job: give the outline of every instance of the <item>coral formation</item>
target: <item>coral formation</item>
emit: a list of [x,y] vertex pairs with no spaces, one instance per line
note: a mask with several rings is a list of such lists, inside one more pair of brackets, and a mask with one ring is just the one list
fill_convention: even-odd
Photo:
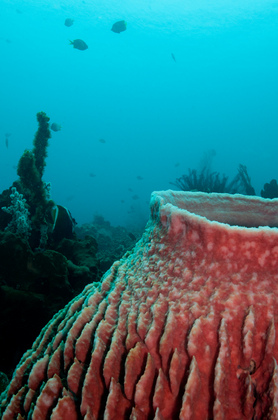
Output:
[[[49,137],[49,118],[41,111],[37,116],[39,126],[34,141],[33,150],[25,150],[19,161],[18,168],[19,179],[15,181],[11,187],[0,194],[0,338],[6,345],[0,347],[0,371],[10,376],[22,353],[30,346],[45,323],[72,298],[78,294],[89,283],[99,280],[112,263],[134,245],[123,228],[115,228],[103,220],[94,226],[90,224],[83,228],[79,227],[79,239],[73,230],[75,222],[68,209],[60,205],[55,205],[50,196],[50,184],[42,180],[45,167]],[[97,236],[97,242],[92,236]],[[32,324],[32,328],[26,327]]]
[[116,260],[121,258],[127,250],[131,250],[134,246],[136,242],[136,237],[140,238],[143,232],[142,230],[132,229],[136,236],[125,228],[121,226],[112,226],[109,221],[103,219],[103,217],[95,215],[92,223],[87,223],[76,227],[76,233],[79,238],[85,239],[88,235],[96,239],[98,246],[97,256],[100,265],[100,269],[104,274]]
[[[93,224],[86,224],[77,228],[78,239],[62,239],[55,247],[54,252],[50,252],[43,247],[34,251],[30,247],[28,242],[23,237],[8,231],[0,232],[0,332],[1,340],[8,345],[0,347],[0,370],[10,375],[18,361],[21,354],[29,348],[41,329],[56,312],[60,309],[72,298],[82,291],[87,284],[99,280],[108,268],[128,250],[134,246],[135,240],[131,240],[125,228],[111,226],[110,223],[100,218],[96,218]],[[34,311],[36,312],[36,319],[32,320]],[[32,328],[25,327],[32,323]]]
[[277,181],[276,179],[272,179],[269,183],[265,183],[264,186],[264,187],[261,191],[261,196],[265,198],[271,198],[269,199],[277,198],[278,196],[278,186]]
[[28,238],[31,230],[31,226],[29,217],[30,213],[27,207],[26,200],[24,199],[22,194],[19,194],[15,187],[12,187],[10,196],[11,200],[11,205],[8,207],[2,207],[2,210],[7,213],[12,215],[12,219],[5,229],[13,232]]
[[48,145],[48,141],[51,136],[51,133],[49,127],[49,122],[50,118],[43,112],[39,112],[37,115],[37,120],[39,124],[39,127],[35,136],[33,144],[34,144],[33,153],[35,160],[35,165],[39,175],[40,179],[42,179],[44,169],[46,165],[47,149]]
[[[70,245],[66,245],[61,242],[56,250],[49,250],[33,251],[26,240],[17,234],[8,231],[0,232],[0,339],[8,344],[0,347],[0,371],[10,374],[18,361],[20,356],[32,343],[45,323],[72,298],[82,291],[86,284],[99,280],[102,274],[99,267],[99,262],[96,257],[97,247],[96,241],[92,238],[85,240],[64,240],[70,241]],[[26,327],[32,323],[32,328]]]
[[250,195],[255,195],[255,191],[251,184],[251,179],[247,171],[247,167],[244,165],[240,164],[238,170],[238,174],[236,178],[239,182],[241,186],[241,190],[237,192],[239,192],[243,194]]
[[[42,177],[45,170],[48,143],[50,136],[49,119],[44,112],[38,112],[37,117],[39,126],[34,139],[32,150],[25,150],[18,163],[17,172],[19,177],[10,188],[4,191],[0,196],[0,338],[10,345],[0,347],[0,369],[8,375],[18,361],[19,355],[29,347],[42,326],[70,299],[82,290],[85,285],[100,278],[99,262],[96,258],[97,246],[94,240],[89,241],[78,240],[73,232],[74,222],[69,211],[62,206],[54,204],[50,197],[50,184],[43,181]],[[65,238],[71,239],[71,253],[67,258],[62,252],[62,243]],[[25,326],[32,322],[32,328],[27,331]],[[36,310],[36,319],[32,321],[33,310]],[[15,332],[11,338],[11,330]],[[74,262],[69,259],[74,257]]]
[[[29,225],[27,238],[33,250],[42,243],[41,238],[41,232],[46,233],[46,229],[42,229],[42,226],[47,226],[47,230],[51,231],[52,220],[51,211],[54,203],[49,196],[49,184],[45,183],[42,179],[43,174],[46,163],[48,141],[51,135],[49,128],[49,119],[44,112],[39,112],[37,115],[39,126],[33,142],[34,146],[32,151],[25,150],[18,163],[17,172],[19,179],[14,182],[8,192],[4,191],[1,195],[1,209],[7,212],[7,208],[11,210],[13,206],[8,196],[13,199],[13,191],[16,190],[25,204],[26,210],[28,207],[28,221]],[[17,227],[15,223],[15,213],[8,212],[13,216],[8,219],[3,217],[2,212],[0,215],[0,229],[4,230],[6,226],[13,227]],[[18,224],[18,233],[21,234],[22,226]],[[27,221],[26,212],[24,216]]]
[[170,182],[170,184],[174,185],[183,191],[198,191],[210,193],[214,192],[219,193],[228,193],[233,194],[238,193],[248,195],[255,195],[255,191],[251,184],[251,180],[249,176],[245,165],[240,164],[238,170],[238,174],[228,183],[228,176],[226,176],[217,172],[211,172],[210,168],[206,166],[203,167],[199,174],[194,168],[193,170],[189,169],[187,174],[183,175],[174,182]]
[[208,172],[205,167],[199,174],[194,168],[193,170],[189,169],[187,175],[185,174],[178,178],[177,178],[175,182],[170,184],[177,186],[180,189],[184,191],[191,191],[214,192],[222,193],[225,192],[230,192],[231,188],[227,185],[228,177],[224,175],[221,176],[218,172]]
[[19,178],[15,183],[26,199],[30,209],[32,225],[32,233],[31,244],[33,247],[38,246],[41,241],[40,237],[42,225],[47,225],[50,229],[52,220],[51,217],[51,210],[54,204],[53,200],[49,200],[49,185],[45,183],[42,179],[43,174],[46,163],[48,141],[51,136],[49,125],[49,117],[43,112],[38,112],[37,117],[39,126],[33,142],[33,151],[25,150],[19,161],[17,171]]
[[[50,183],[44,182],[42,178],[46,164],[47,150],[49,139],[51,135],[49,127],[49,117],[43,112],[38,112],[37,117],[39,125],[33,143],[33,150],[25,150],[18,163],[17,172],[19,179],[15,181],[9,191],[9,195],[13,197],[10,191],[13,187],[22,195],[29,213],[29,221],[28,240],[32,249],[44,249],[55,246],[63,237],[74,238],[73,229],[75,222],[71,216],[69,211],[62,206],[56,205],[50,197]],[[3,217],[0,211],[0,229],[4,229],[8,223],[9,228],[17,226],[14,221]],[[0,202],[7,213],[7,208],[12,209],[7,192],[4,191],[1,196]],[[22,226],[18,225],[19,229],[18,233],[21,233]]]
[[276,336],[278,309],[277,273],[278,265],[278,222],[277,209],[278,201],[238,195],[173,192],[153,193],[151,203],[151,218],[142,237],[133,250],[112,266],[101,282],[88,285],[85,290],[56,315],[41,332],[31,349],[25,353],[6,392],[2,396],[2,418],[65,419],[93,418],[140,419],[151,418],[163,420],[219,418],[231,420],[275,418],[278,407],[277,374],[278,344]]

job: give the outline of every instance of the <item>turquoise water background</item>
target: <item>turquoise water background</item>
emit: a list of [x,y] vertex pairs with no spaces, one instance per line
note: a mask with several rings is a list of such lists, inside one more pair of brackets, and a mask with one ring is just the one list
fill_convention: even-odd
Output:
[[[96,214],[102,215],[114,224],[142,225],[147,221],[150,195],[152,191],[171,188],[170,182],[193,168],[199,169],[203,157],[213,151],[212,170],[234,177],[240,163],[246,165],[258,196],[265,182],[278,177],[278,1],[221,0],[166,0],[30,1],[0,1],[0,44],[1,48],[0,87],[0,190],[8,188],[16,178],[16,165],[24,150],[30,148],[37,128],[36,113],[44,110],[53,122],[62,125],[61,131],[52,133],[44,179],[52,183],[52,199],[69,208],[78,223],[90,222]],[[69,40],[82,39],[89,45],[88,51],[78,51],[69,44]],[[118,35],[110,29],[118,19],[127,21],[127,30]],[[63,25],[66,18],[75,19],[71,28]],[[6,133],[10,134],[7,148]]]

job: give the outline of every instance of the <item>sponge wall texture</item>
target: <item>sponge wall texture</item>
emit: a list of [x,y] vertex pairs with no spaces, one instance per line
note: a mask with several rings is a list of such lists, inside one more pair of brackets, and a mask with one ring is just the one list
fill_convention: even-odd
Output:
[[32,347],[22,358],[6,391],[2,395],[2,419],[64,420],[91,419],[168,419],[221,419],[230,420],[278,418],[278,343],[276,338],[278,309],[278,228],[278,201],[237,195],[166,191],[153,193],[151,200],[151,216],[143,236],[134,249],[113,265],[100,283],[91,284],[52,319],[42,331]]

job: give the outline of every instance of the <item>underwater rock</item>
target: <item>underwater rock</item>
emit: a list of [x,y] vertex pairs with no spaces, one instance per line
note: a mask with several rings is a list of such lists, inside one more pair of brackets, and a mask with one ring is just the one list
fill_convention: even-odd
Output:
[[266,200],[259,198],[225,194],[190,193],[166,191],[153,193],[151,201],[151,218],[142,237],[133,250],[112,266],[101,282],[89,285],[47,324],[30,350],[24,354],[1,401],[3,419],[16,417],[66,419],[70,411],[72,418],[118,418],[193,419],[220,418],[227,420],[258,419],[270,418],[277,410],[277,374],[278,343],[276,336],[278,309],[278,244],[278,227],[277,200]]

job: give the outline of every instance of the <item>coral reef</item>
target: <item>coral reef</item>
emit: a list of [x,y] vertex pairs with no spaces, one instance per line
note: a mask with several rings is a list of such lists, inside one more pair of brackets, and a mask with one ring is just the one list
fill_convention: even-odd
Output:
[[33,151],[25,150],[19,161],[17,171],[19,178],[15,183],[19,190],[24,196],[29,206],[31,216],[32,228],[32,237],[30,238],[31,246],[34,247],[39,246],[41,233],[42,225],[46,225],[50,228],[52,223],[51,210],[54,204],[53,200],[49,200],[49,185],[45,183],[42,179],[43,174],[46,163],[48,141],[51,136],[49,125],[49,117],[43,112],[39,112],[37,115],[37,119],[39,126],[33,142]]
[[179,178],[178,177],[174,183],[171,182],[169,183],[176,186],[183,191],[191,191],[214,192],[222,193],[231,191],[231,187],[227,185],[228,177],[220,174],[216,172],[210,172],[205,168],[199,173],[194,168],[193,170],[189,169],[187,175],[185,174]]
[[[28,241],[34,250],[41,242],[41,236],[42,226],[47,226],[51,231],[52,221],[51,210],[54,204],[49,198],[49,185],[42,180],[43,173],[46,163],[48,141],[51,135],[49,128],[49,117],[43,112],[38,112],[37,117],[39,126],[33,142],[34,146],[32,151],[25,150],[18,163],[17,172],[19,179],[15,181],[9,190],[2,193],[0,201],[2,210],[12,209],[13,205],[8,197],[9,196],[13,199],[13,195],[14,187],[20,196],[22,201],[24,200],[25,206],[28,211],[28,221],[29,225],[28,232]],[[11,213],[10,219],[4,218],[0,212],[0,229],[4,230],[8,224],[9,227],[16,227],[15,220],[15,213]],[[22,226],[18,225],[19,230],[18,233],[22,233]],[[21,209],[24,216],[23,207]]]
[[90,235],[96,239],[98,246],[97,257],[99,261],[100,270],[104,274],[118,258],[119,260],[125,252],[132,249],[136,242],[136,238],[140,238],[143,232],[144,231],[132,228],[132,232],[121,226],[112,226],[109,221],[105,220],[102,216],[95,216],[92,223],[87,223],[80,226],[76,226],[75,230],[77,237],[83,239]]
[[247,171],[247,167],[244,165],[240,164],[238,170],[238,174],[236,178],[239,182],[240,187],[238,192],[242,194],[249,195],[255,195],[255,191],[251,184],[251,179]]
[[[78,226],[77,233],[80,239],[70,239],[64,238],[52,249],[32,250],[28,242],[20,235],[7,231],[0,232],[0,338],[8,344],[0,347],[0,371],[10,374],[18,361],[20,356],[33,342],[41,329],[56,312],[75,296],[88,284],[99,280],[108,268],[128,250],[131,250],[135,243],[135,237],[130,238],[130,233],[125,228],[112,226],[102,218],[98,216],[92,224]],[[32,328],[25,327],[32,322]],[[33,321],[33,311],[37,313]],[[138,238],[139,233],[135,233]]]
[[[33,251],[26,240],[19,235],[8,231],[0,232],[0,339],[9,344],[0,348],[0,369],[7,374],[13,369],[21,353],[25,351],[32,343],[42,327],[50,318],[72,298],[78,294],[89,283],[100,279],[102,273],[99,268],[99,263],[96,257],[97,247],[96,241],[92,238],[84,240],[66,240],[71,244],[60,243],[56,250]],[[32,324],[32,328],[27,328],[27,324]]]
[[[10,189],[3,192],[0,197],[0,201],[2,212],[0,209],[0,229],[4,230],[7,225],[11,228],[19,228],[18,233],[22,233],[23,226],[15,223],[17,219],[13,216],[20,214],[11,212],[14,207],[11,203],[9,195],[12,199],[14,195],[12,191],[15,188],[21,198],[21,201],[25,203],[28,210],[28,220],[29,226],[27,238],[32,249],[41,249],[51,248],[65,237],[70,238],[74,238],[74,230],[75,220],[71,217],[70,213],[65,207],[55,204],[50,197],[50,183],[44,182],[42,178],[46,164],[48,142],[51,135],[49,127],[49,117],[43,112],[38,112],[37,117],[39,126],[33,142],[33,150],[25,150],[18,163],[17,172],[19,179],[15,181]],[[3,217],[3,212],[10,213],[13,218]],[[21,207],[22,215],[27,216],[23,212],[23,207]],[[21,220],[23,223],[23,216]]]
[[35,160],[35,165],[39,175],[40,179],[42,179],[43,174],[46,163],[48,141],[51,136],[51,133],[49,127],[49,122],[50,118],[43,112],[39,112],[37,115],[37,119],[39,124],[39,127],[34,139],[34,144],[33,153]]
[[264,187],[261,191],[261,196],[265,198],[271,198],[269,199],[277,198],[278,196],[278,186],[277,181],[278,180],[274,179],[269,182],[270,183],[266,183],[265,182]]
[[228,176],[215,172],[211,172],[209,168],[205,165],[199,173],[194,168],[193,170],[189,169],[187,174],[183,175],[174,182],[169,182],[183,191],[198,191],[210,193],[214,192],[219,193],[228,193],[233,194],[238,193],[246,195],[255,195],[255,191],[251,184],[251,180],[249,176],[245,165],[240,164],[238,170],[238,174],[228,183]]
[[278,342],[276,333],[278,314],[277,270],[278,266],[278,230],[270,228],[278,225],[277,200],[266,200],[262,198],[223,194],[190,193],[167,191],[153,194],[151,202],[151,218],[141,239],[133,249],[111,267],[101,282],[91,284],[52,319],[42,331],[31,349],[24,354],[1,401],[3,418],[64,419],[125,419],[130,418],[170,420],[180,418],[242,420],[275,418],[277,411],[277,378]]
[[[99,223],[79,227],[80,239],[74,232],[75,222],[68,209],[52,201],[50,195],[50,184],[43,181],[49,136],[49,118],[41,111],[37,116],[39,127],[35,136],[33,150],[25,150],[19,161],[18,168],[19,179],[15,181],[11,187],[0,194],[0,338],[6,345],[0,347],[0,370],[9,375],[18,361],[20,356],[32,343],[42,327],[51,317],[88,284],[99,280],[106,270],[135,243],[124,229],[113,227],[99,216]],[[106,241],[108,235],[110,242]],[[97,239],[92,238],[92,233]],[[32,324],[32,328],[26,327]]]
[[[25,150],[19,161],[17,171],[19,177],[10,188],[4,191],[0,196],[0,337],[11,345],[0,348],[0,369],[7,373],[13,368],[21,352],[25,350],[32,342],[44,323],[71,298],[81,291],[86,284],[100,278],[99,264],[96,258],[97,246],[94,240],[89,241],[78,240],[73,231],[74,223],[69,211],[62,206],[56,205],[50,198],[50,184],[43,181],[42,177],[45,169],[48,143],[50,137],[49,124],[49,119],[44,112],[38,112],[37,118],[39,126],[33,142],[33,151]],[[63,245],[62,241],[66,238],[72,239],[71,248],[71,254],[66,257],[62,252]],[[33,310],[37,312],[32,324],[32,328],[27,331],[25,326],[34,319]],[[11,338],[11,329],[15,335]]]
[[10,196],[11,200],[11,205],[8,207],[2,207],[2,210],[7,213],[12,215],[12,219],[5,229],[23,236],[27,238],[29,237],[31,229],[31,225],[29,217],[30,215],[29,211],[27,207],[26,200],[24,199],[22,194],[19,194],[15,187],[12,187]]

